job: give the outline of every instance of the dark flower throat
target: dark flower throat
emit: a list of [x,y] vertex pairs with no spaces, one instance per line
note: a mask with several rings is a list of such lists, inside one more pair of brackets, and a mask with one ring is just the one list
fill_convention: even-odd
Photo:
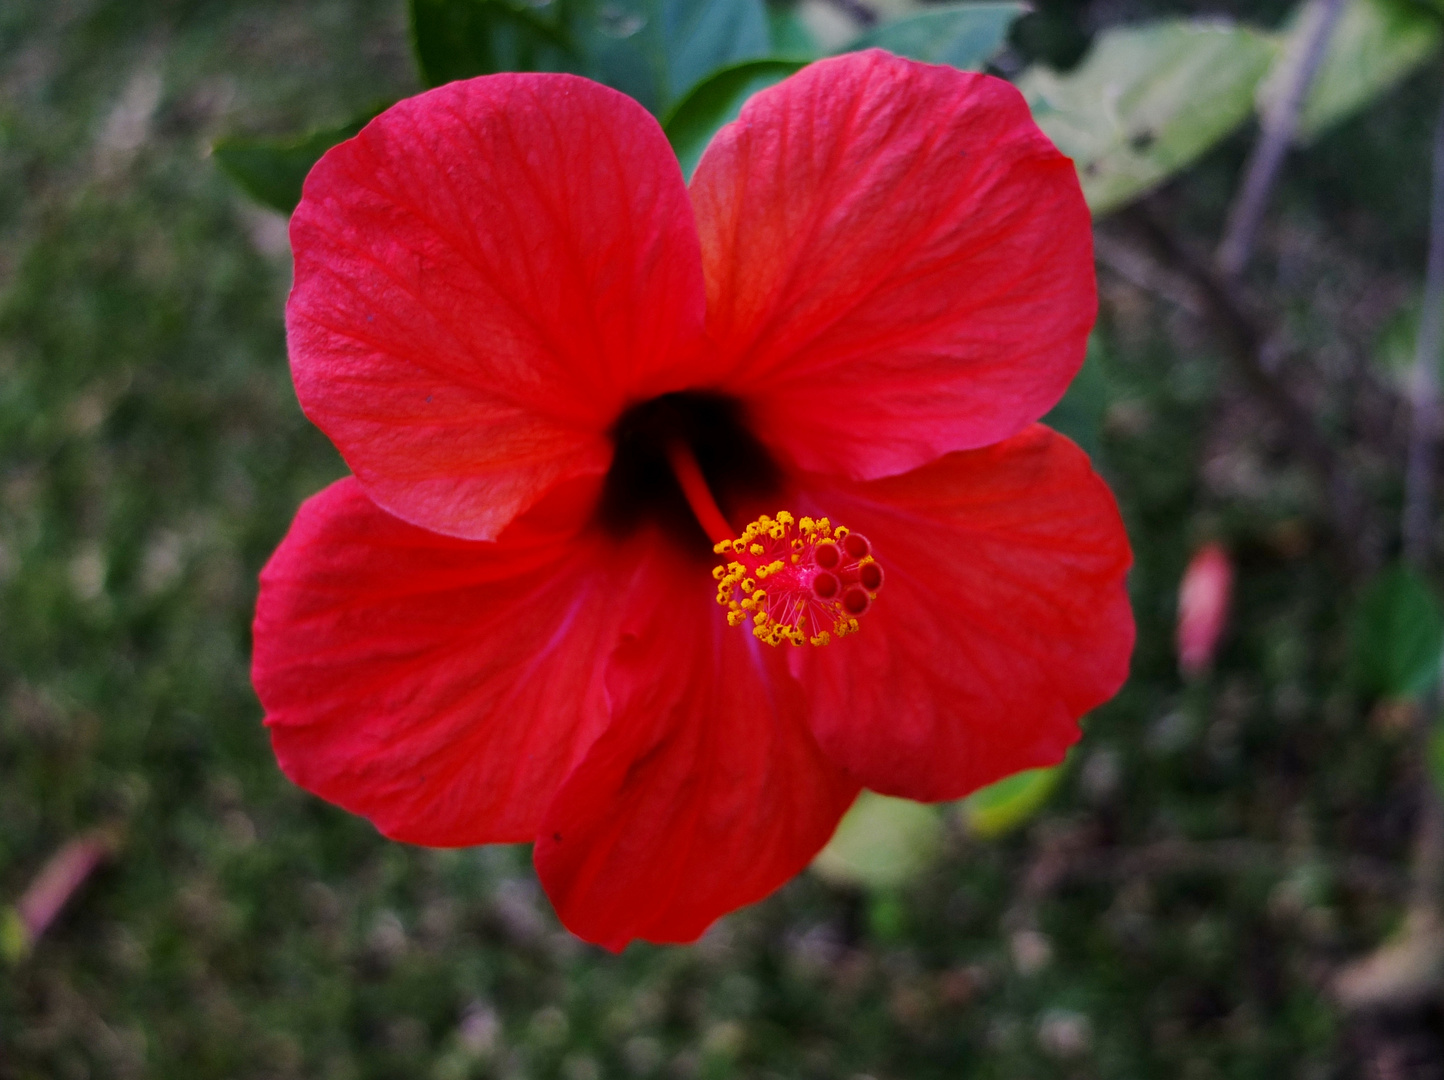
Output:
[[690,449],[719,507],[733,524],[746,520],[744,508],[780,493],[782,474],[777,462],[744,423],[743,408],[735,399],[716,393],[690,391],[667,394],[628,408],[610,429],[616,452],[605,482],[598,514],[601,527],[622,538],[645,524],[656,524],[701,558],[713,559],[712,544],[689,506],[667,457],[667,447],[677,440]]

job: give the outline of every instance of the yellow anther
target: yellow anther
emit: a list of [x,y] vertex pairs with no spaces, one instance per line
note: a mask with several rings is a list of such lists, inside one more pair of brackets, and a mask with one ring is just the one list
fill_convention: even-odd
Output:
[[[846,526],[834,525],[827,517],[795,519],[787,510],[779,510],[774,518],[764,514],[746,526],[739,538],[719,543],[714,550],[728,562],[713,571],[719,605],[725,609],[729,626],[751,624],[755,637],[771,645],[825,645],[858,632],[859,622],[843,607],[843,597],[855,598],[860,579],[857,569],[874,561],[871,554],[854,560],[841,551],[838,542],[850,535]],[[870,600],[876,599],[876,589],[867,591]],[[823,545],[828,551],[820,560],[818,553]],[[873,571],[869,580],[881,580]]]

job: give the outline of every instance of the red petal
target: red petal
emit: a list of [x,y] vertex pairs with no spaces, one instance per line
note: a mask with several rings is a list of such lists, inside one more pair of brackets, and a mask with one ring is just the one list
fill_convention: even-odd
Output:
[[1076,719],[1114,694],[1126,678],[1135,632],[1124,581],[1132,557],[1113,498],[1078,447],[1045,427],[1035,426],[1017,437],[983,450],[957,453],[900,477],[812,492],[803,509],[827,514],[866,535],[885,571],[884,584],[857,634],[824,647],[793,652],[799,676],[809,692],[811,721],[826,752],[874,790],[924,800],[951,799],[1024,768],[1056,764],[1079,735]]
[[680,386],[701,339],[704,303],[697,238],[679,166],[657,122],[630,98],[587,80],[561,74],[504,74],[457,82],[399,103],[324,157],[311,173],[291,226],[296,282],[287,310],[288,339],[297,391],[306,413],[332,438],[371,497],[386,510],[425,528],[471,539],[489,539],[558,480],[604,472],[611,457],[606,431],[626,402]]
[[295,783],[372,821],[385,835],[408,842],[446,846],[531,840],[555,788],[606,721],[599,662],[615,641],[616,621],[608,545],[583,539],[516,538],[526,518],[496,543],[466,542],[415,528],[376,508],[353,479],[345,479],[307,501],[263,573],[254,629],[253,677],[281,768]]
[[635,616],[609,666],[607,684],[615,720],[562,786],[543,823],[534,853],[538,873],[563,922],[579,936],[617,951],[636,937],[660,943],[694,941],[717,917],[770,893],[806,866],[829,837],[859,788],[824,757],[806,725],[802,693],[786,671],[785,657],[740,629],[729,628],[713,599],[715,586],[705,565],[683,562],[659,542],[646,556],[641,582],[631,595]]
[[1073,165],[1038,131],[1019,92],[1001,79],[911,62],[876,50],[822,61],[757,96],[713,140],[691,182],[707,279],[708,327],[733,370],[726,385],[749,400],[760,434],[805,469],[866,479],[897,474],[951,451],[987,445],[1018,432],[1053,406],[1081,364],[1097,305],[1089,217]]

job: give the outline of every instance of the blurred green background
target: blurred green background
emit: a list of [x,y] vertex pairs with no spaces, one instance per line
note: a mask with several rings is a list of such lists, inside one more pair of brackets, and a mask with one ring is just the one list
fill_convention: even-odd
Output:
[[[14,945],[0,970],[0,1080],[557,1077],[1171,1078],[1346,1077],[1398,1060],[1409,1077],[1444,1075],[1444,1024],[1432,1003],[1382,1020],[1344,1015],[1328,990],[1340,966],[1387,939],[1400,922],[1424,769],[1404,706],[1358,672],[1356,599],[1373,571],[1340,555],[1326,500],[1278,424],[1233,372],[1185,287],[1142,257],[1125,205],[1141,195],[1185,247],[1215,245],[1257,127],[1253,105],[1294,16],[1288,3],[1043,0],[986,59],[1025,86],[1045,126],[1082,164],[1099,220],[1102,310],[1087,369],[1055,420],[1090,450],[1120,499],[1138,559],[1130,582],[1140,631],[1132,676],[1052,782],[990,825],[967,807],[860,822],[841,871],[805,874],[765,902],[726,918],[695,948],[633,947],[618,957],[579,943],[558,926],[520,848],[433,852],[385,842],[367,824],[293,788],[275,768],[247,672],[255,577],[303,499],[345,471],[333,448],[299,413],[287,371],[281,316],[290,270],[284,216],[251,199],[216,167],[214,141],[327,129],[421,88],[403,0],[5,0],[0,6],[0,905],[12,903],[65,840],[101,824],[123,828],[124,843],[31,950]],[[1368,499],[1356,540],[1382,565],[1392,550],[1402,483],[1400,360],[1411,355],[1429,224],[1430,134],[1441,91],[1436,10],[1399,6],[1380,49],[1333,76],[1358,99],[1322,118],[1287,164],[1242,292],[1289,344],[1275,372],[1295,388]],[[1231,550],[1238,574],[1234,613],[1213,672],[1185,683],[1172,643],[1178,581],[1195,546],[1216,538]],[[1205,67],[1220,85],[1168,84],[1201,46],[1142,48],[1114,30],[1200,16],[1257,27],[1263,46],[1230,36]],[[797,57],[868,31],[849,4],[774,10],[767,53]],[[911,857],[869,870],[868,828]],[[1135,105],[1151,128],[1133,130],[1125,86],[1152,72]],[[1096,78],[1087,66],[1107,45],[1124,51]],[[921,10],[891,3],[883,23]],[[1087,119],[1106,99],[1110,129]],[[695,123],[721,122],[724,100]]]

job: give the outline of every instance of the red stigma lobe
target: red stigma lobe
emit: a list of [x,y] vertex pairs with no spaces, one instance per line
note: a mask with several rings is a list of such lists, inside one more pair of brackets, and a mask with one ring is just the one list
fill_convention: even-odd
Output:
[[717,601],[726,609],[729,625],[738,626],[750,622],[755,636],[770,645],[809,643],[818,647],[859,630],[858,617],[868,611],[883,583],[883,572],[867,539],[843,526],[835,526],[826,518],[797,520],[785,510],[772,517],[765,515],[748,525],[739,538],[717,542],[713,551],[729,560],[712,571],[718,583]]

